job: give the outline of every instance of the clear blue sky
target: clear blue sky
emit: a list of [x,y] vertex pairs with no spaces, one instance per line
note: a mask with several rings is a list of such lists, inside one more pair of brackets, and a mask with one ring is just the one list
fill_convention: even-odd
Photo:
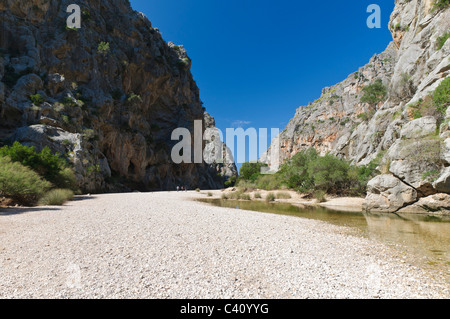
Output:
[[[367,63],[374,54],[382,52],[392,39],[388,27],[389,17],[394,7],[394,0],[309,1],[287,0],[270,1],[264,0],[130,0],[134,9],[146,14],[154,27],[159,28],[164,40],[184,45],[192,61],[192,73],[200,89],[200,96],[208,112],[215,117],[217,126],[225,133],[225,129],[244,122],[243,127],[268,128],[284,128],[299,106],[305,105],[320,97],[322,88],[333,85],[345,79],[348,75]],[[366,11],[369,4],[379,4],[382,16],[382,29],[369,29],[365,23],[369,15]]]

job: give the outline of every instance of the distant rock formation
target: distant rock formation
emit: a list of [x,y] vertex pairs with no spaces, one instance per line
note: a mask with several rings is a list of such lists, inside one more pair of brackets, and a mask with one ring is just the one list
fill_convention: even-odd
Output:
[[[394,40],[383,53],[375,55],[367,64],[342,82],[323,90],[321,97],[312,104],[298,109],[295,115],[280,135],[280,161],[284,162],[303,149],[313,147],[323,154],[328,152],[351,161],[357,165],[367,164],[378,157],[382,164],[379,169],[385,174],[377,177],[369,183],[368,193],[364,207],[369,211],[394,212],[399,210],[406,211],[409,206],[420,201],[422,212],[427,197],[431,199],[435,212],[438,201],[433,195],[440,193],[450,193],[450,132],[449,127],[450,111],[439,120],[432,114],[415,114],[410,106],[426,99],[450,74],[450,40],[439,49],[439,38],[450,31],[450,8],[434,9],[434,0],[397,0],[389,25]],[[385,99],[375,103],[361,102],[365,87],[376,82],[380,80],[387,89]],[[443,199],[441,212],[449,213],[447,201]],[[260,161],[271,164],[267,156],[270,150],[261,157]]]
[[[184,127],[193,132],[194,120],[204,120],[204,111],[197,86],[190,71],[191,63],[185,49],[170,42],[166,43],[159,32],[142,13],[134,11],[127,0],[100,0],[76,1],[81,8],[82,23],[80,30],[67,27],[67,7],[73,2],[62,0],[1,0],[0,5],[0,141],[6,142],[17,141],[40,148],[47,146],[66,157],[73,163],[80,186],[86,192],[122,191],[127,190],[169,190],[181,185],[190,188],[221,188],[227,179],[236,174],[234,162],[226,164],[187,164],[175,165],[170,159],[171,149],[177,142],[170,139],[173,129]],[[204,122],[203,129],[212,124]]]

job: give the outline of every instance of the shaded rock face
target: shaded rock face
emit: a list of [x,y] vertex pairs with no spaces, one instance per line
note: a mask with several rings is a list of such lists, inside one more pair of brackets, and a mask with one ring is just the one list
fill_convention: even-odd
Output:
[[[0,79],[0,139],[9,142],[16,140],[41,148],[46,144],[72,161],[82,188],[87,191],[109,191],[134,189],[173,189],[178,185],[194,188],[220,188],[233,171],[223,172],[224,164],[174,164],[170,157],[172,147],[179,142],[170,140],[173,129],[184,127],[193,132],[194,120],[204,120],[204,111],[197,86],[190,72],[191,62],[184,48],[164,41],[159,32],[144,15],[133,10],[127,0],[102,0],[78,1],[82,14],[82,29],[66,28],[67,8],[73,1],[47,0],[1,0],[0,5]],[[40,99],[31,99],[38,94]],[[235,163],[227,163],[231,168]]]
[[[401,200],[393,201],[393,194],[401,197],[404,191],[411,200],[411,187],[418,194],[414,201],[442,192],[448,192],[448,166],[450,166],[450,145],[449,114],[439,121],[425,114],[423,118],[416,119],[409,106],[423,99],[435,90],[450,73],[450,41],[446,42],[442,48],[438,50],[438,38],[450,30],[450,9],[433,10],[433,0],[397,0],[389,25],[394,40],[383,53],[375,55],[367,64],[342,82],[323,90],[322,96],[312,104],[299,108],[280,136],[281,145],[280,156],[281,163],[303,149],[313,147],[322,154],[330,153],[349,160],[358,165],[364,165],[379,157],[386,171],[392,178],[377,178],[369,185],[366,208],[371,211],[395,211],[412,202]],[[379,79],[386,87],[386,98],[375,105],[361,102],[365,87]],[[260,160],[264,162],[268,162],[266,153]],[[399,192],[398,185],[406,186]],[[389,185],[393,187],[380,192]],[[399,183],[394,183],[393,179],[397,179]]]

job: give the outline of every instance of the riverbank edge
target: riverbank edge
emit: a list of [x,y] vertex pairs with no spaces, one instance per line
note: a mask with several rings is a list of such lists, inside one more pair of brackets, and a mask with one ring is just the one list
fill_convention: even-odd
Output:
[[[413,204],[404,207],[397,212],[391,212],[372,210],[369,212],[364,208],[364,204],[365,198],[361,197],[343,197],[326,195],[326,202],[320,202],[315,199],[307,198],[306,194],[301,194],[293,190],[267,190],[255,189],[244,192],[249,195],[252,201],[264,201],[265,196],[269,193],[273,193],[276,197],[278,193],[288,193],[292,198],[278,199],[277,197],[272,203],[286,203],[297,206],[321,207],[337,211],[348,212],[369,213],[381,213],[394,214],[417,215],[450,216],[450,212],[448,213],[440,211],[430,211],[420,210]],[[224,194],[227,195],[232,193],[238,190],[238,187],[230,187],[230,188],[219,190],[200,190],[199,193],[210,199],[221,199]],[[260,194],[262,198],[255,198],[256,193]]]

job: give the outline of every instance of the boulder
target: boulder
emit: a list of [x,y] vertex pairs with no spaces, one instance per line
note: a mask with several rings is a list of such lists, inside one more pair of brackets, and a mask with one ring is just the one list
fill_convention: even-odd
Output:
[[437,191],[441,193],[450,193],[450,167],[448,167],[444,169],[440,176],[433,184],[433,186],[436,190]]
[[430,116],[417,119],[410,122],[403,126],[401,130],[401,138],[406,139],[416,139],[421,138],[435,134],[437,126],[437,122],[435,118]]
[[380,212],[391,213],[417,201],[418,197],[415,189],[407,185],[397,178],[389,174],[375,176],[368,184],[368,193],[362,208],[369,212]]
[[422,198],[417,202],[411,205],[401,209],[398,211],[399,213],[428,214],[432,213],[434,215],[450,215],[450,195],[448,194],[439,193],[437,194]]

